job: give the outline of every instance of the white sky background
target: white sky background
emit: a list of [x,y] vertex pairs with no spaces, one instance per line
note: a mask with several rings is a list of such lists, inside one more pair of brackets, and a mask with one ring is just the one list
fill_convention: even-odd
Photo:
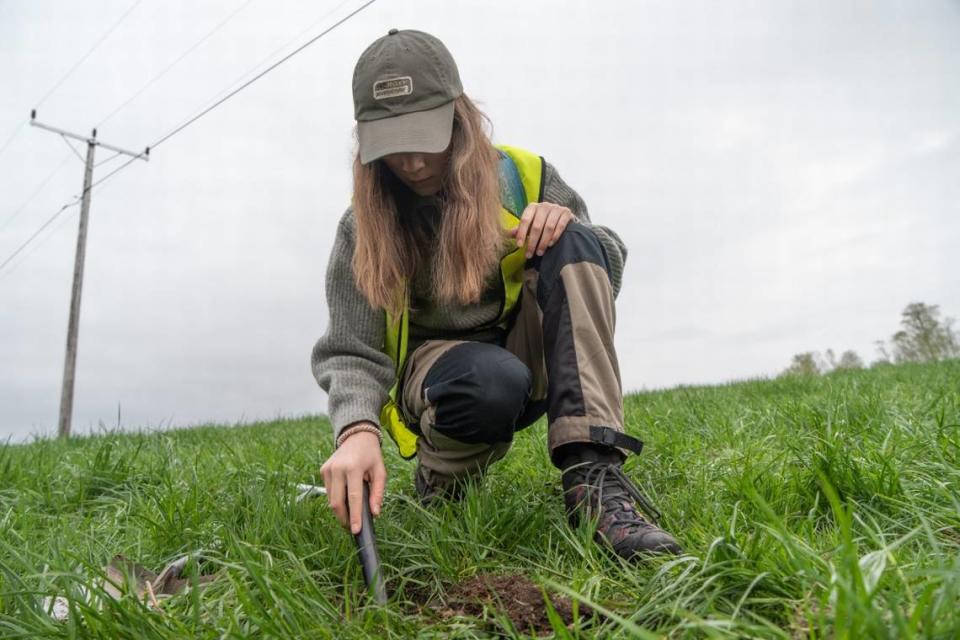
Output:
[[[875,357],[873,341],[895,332],[903,306],[918,299],[960,316],[960,5],[955,2],[462,2],[381,0],[154,151],[150,163],[136,162],[92,193],[73,420],[77,433],[116,425],[119,403],[125,428],[245,421],[324,411],[325,398],[309,371],[309,350],[328,324],[323,279],[335,225],[349,199],[353,117],[349,79],[360,51],[391,27],[423,29],[441,37],[456,58],[465,87],[493,119],[496,139],[542,153],[586,200],[594,220],[617,230],[631,250],[618,307],[617,344],[626,391],[777,374],[797,351],[856,349],[868,362]],[[89,59],[39,107],[38,121],[85,134],[98,123],[100,141],[135,150],[151,143],[205,106],[285,44],[291,50],[362,3],[357,1],[252,0],[208,40],[110,120],[101,120],[245,2],[143,0]],[[50,89],[131,5],[131,0],[68,2],[0,0],[0,145],[17,132],[0,159],[0,261],[82,188],[82,166],[56,135],[20,124]],[[0,439],[56,432],[78,213],[68,210],[0,275]],[[59,164],[61,168],[18,215],[9,218]],[[116,160],[97,168],[95,180],[119,164]]]

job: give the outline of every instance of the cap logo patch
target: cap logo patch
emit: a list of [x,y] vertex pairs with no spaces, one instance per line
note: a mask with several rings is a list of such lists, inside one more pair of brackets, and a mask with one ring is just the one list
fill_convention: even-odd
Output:
[[409,76],[402,76],[378,81],[373,84],[373,96],[375,100],[379,100],[413,94],[413,79]]

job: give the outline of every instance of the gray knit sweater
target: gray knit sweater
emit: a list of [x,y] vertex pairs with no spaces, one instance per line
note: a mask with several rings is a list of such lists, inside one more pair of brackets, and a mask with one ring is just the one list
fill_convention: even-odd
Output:
[[[380,412],[395,380],[394,364],[383,352],[385,325],[384,312],[372,307],[360,292],[353,277],[352,260],[355,244],[355,221],[352,209],[348,208],[340,219],[326,274],[326,293],[330,317],[327,331],[315,344],[312,354],[312,369],[317,382],[328,395],[328,413],[336,438],[344,428],[358,421],[368,421],[378,425]],[[431,337],[468,334],[470,340],[495,341],[496,335],[488,332],[469,335],[470,330],[495,320],[500,308],[500,269],[493,270],[488,279],[489,286],[478,303],[471,305],[446,304],[434,301],[430,294],[430,272],[425,268],[418,271],[412,280],[409,336],[410,350]],[[544,201],[561,205],[570,209],[580,222],[591,228],[601,241],[610,263],[614,294],[619,293],[627,250],[619,236],[607,227],[591,224],[586,205],[580,196],[562,180],[552,165],[545,163]]]

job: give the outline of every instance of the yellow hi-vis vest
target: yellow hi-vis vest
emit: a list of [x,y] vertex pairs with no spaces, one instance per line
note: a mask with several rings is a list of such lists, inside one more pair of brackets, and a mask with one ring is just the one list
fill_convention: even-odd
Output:
[[[543,160],[540,156],[518,148],[498,144],[497,149],[500,156],[501,222],[504,229],[511,230],[519,225],[520,217],[528,203],[542,201]],[[386,325],[384,351],[393,361],[396,368],[395,381],[389,393],[389,398],[381,410],[380,419],[381,425],[397,444],[401,457],[408,459],[415,456],[418,436],[406,426],[397,397],[399,381],[406,359],[408,347],[409,303],[397,321],[387,312],[385,320]],[[500,259],[500,268],[504,290],[503,304],[497,320],[489,326],[505,327],[520,297],[525,259],[524,247],[518,247]]]

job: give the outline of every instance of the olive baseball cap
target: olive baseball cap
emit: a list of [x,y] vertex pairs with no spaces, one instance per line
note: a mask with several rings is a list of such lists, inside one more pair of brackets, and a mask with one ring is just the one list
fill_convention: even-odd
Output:
[[391,29],[388,33],[371,44],[360,57],[354,69],[353,94],[361,163],[367,164],[387,154],[406,152],[436,153],[446,149],[451,139],[454,114],[454,101],[463,91],[457,67],[450,53],[439,39],[422,31]]

